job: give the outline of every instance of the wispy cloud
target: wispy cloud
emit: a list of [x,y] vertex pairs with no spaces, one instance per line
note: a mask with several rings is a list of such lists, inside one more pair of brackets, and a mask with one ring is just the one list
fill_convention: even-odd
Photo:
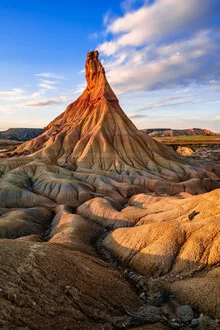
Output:
[[90,34],[89,37],[91,39],[97,39],[99,35],[97,32],[94,32]]
[[57,89],[57,87],[53,85],[57,85],[59,82],[57,81],[53,81],[49,80],[41,79],[39,84],[38,85],[40,88],[49,90],[53,89]]
[[128,117],[131,119],[135,119],[148,117],[146,116],[148,115],[144,115],[136,113],[131,113],[127,115],[129,116]]
[[114,15],[112,11],[111,10],[110,8],[103,16],[103,23],[106,27],[113,19]]
[[[72,97],[60,93],[58,87],[61,79],[63,79],[63,76],[59,76],[48,72],[36,74],[35,75],[38,81],[37,85],[38,89],[31,93],[21,88],[14,88],[10,91],[0,91],[0,100],[2,100],[2,103],[0,107],[0,112],[3,113],[14,112],[22,109],[34,107],[38,108],[52,105],[65,103],[70,100],[72,100]],[[53,90],[56,90],[56,93],[60,96],[53,97]]]
[[57,85],[61,82],[59,81],[65,79],[64,76],[63,76],[48,72],[43,72],[45,73],[41,73],[35,74],[35,75],[39,81],[38,85],[41,89],[50,90],[56,89],[58,88],[54,85]]
[[122,0],[121,6],[122,10],[126,12],[131,11],[133,9],[134,5],[144,5],[142,4],[146,1],[142,0],[124,0],[123,2]]
[[73,90],[73,94],[79,94],[83,92],[86,86],[86,84],[84,83],[80,84],[79,84],[76,89]]
[[14,88],[10,91],[0,91],[0,99],[3,100],[20,100],[25,98],[26,97],[25,92],[23,89],[19,88]]
[[161,108],[174,107],[181,106],[185,104],[197,104],[201,102],[207,101],[207,99],[202,98],[195,95],[188,95],[186,96],[181,96],[183,97],[177,96],[173,96],[160,99],[157,100],[157,101],[150,103],[147,104],[142,107],[135,110],[135,113],[140,112],[147,110],[151,110],[157,108]]
[[85,69],[83,69],[78,72],[80,74],[81,74],[85,73]]
[[35,99],[43,97],[45,93],[45,89],[41,89],[37,91],[32,93],[30,96],[31,99]]
[[55,98],[42,99],[35,101],[26,103],[25,106],[28,107],[39,107],[52,105],[56,104],[60,104],[65,103],[70,100],[72,99],[72,98],[64,96],[59,96],[61,97]]
[[56,75],[58,74],[48,72],[44,72],[42,73],[38,73],[34,75],[37,77],[44,78],[59,79],[65,79],[65,77],[61,75]]

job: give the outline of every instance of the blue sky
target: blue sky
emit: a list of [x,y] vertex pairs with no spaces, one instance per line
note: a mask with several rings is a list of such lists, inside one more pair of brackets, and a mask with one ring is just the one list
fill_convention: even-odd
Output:
[[109,80],[119,99],[123,109],[139,128],[165,127],[178,128],[201,127],[220,132],[220,0],[137,0],[113,1],[33,0],[0,0],[0,70],[1,74],[0,87],[0,129],[11,127],[44,127],[56,116],[63,111],[67,105],[78,97],[85,87],[84,68],[86,53],[93,49],[98,49]]

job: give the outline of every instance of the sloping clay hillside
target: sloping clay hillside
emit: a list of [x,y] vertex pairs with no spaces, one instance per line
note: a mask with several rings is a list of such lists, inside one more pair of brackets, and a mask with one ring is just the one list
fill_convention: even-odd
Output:
[[[43,134],[21,145],[13,152],[6,152],[0,163],[0,327],[8,329],[185,329],[193,324],[205,329],[218,326],[214,318],[220,318],[220,273],[219,269],[220,185],[220,164],[190,161],[138,130],[123,112],[115,95],[106,79],[104,70],[98,58],[98,51],[88,53],[86,64],[87,87],[81,96],[67,107],[66,111],[50,123]],[[209,315],[199,317],[201,312]]]

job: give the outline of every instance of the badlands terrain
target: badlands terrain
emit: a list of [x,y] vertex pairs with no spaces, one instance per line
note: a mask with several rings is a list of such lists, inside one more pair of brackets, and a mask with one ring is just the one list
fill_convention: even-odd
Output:
[[4,329],[201,329],[217,329],[220,316],[220,164],[186,158],[137,129],[124,113],[105,76],[105,72],[99,60],[97,51],[88,52],[85,66],[87,86],[83,94],[45,128],[45,132],[35,138],[20,145],[13,152],[6,152],[0,160],[0,327]]
[[205,129],[196,128],[186,129],[179,129],[161,128],[155,128],[151,129],[142,129],[141,131],[153,137],[165,137],[184,136],[216,136],[217,134],[209,130]]

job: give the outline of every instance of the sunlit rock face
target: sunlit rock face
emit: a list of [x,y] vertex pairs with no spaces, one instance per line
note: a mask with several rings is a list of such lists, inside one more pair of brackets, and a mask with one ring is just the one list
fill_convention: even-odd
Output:
[[[124,113],[120,106],[118,101],[105,76],[105,72],[98,58],[98,51],[88,53],[85,67],[86,73],[87,87],[81,96],[67,107],[66,111],[55,119],[45,128],[46,132],[39,137],[24,144],[15,151],[21,154],[27,152],[35,153],[34,157],[40,158],[55,164],[75,170],[87,169],[122,172],[127,171],[141,170],[145,171],[148,170],[157,173],[173,176],[173,180],[177,178],[175,172],[179,173],[183,173],[182,167],[184,163],[177,155],[165,146],[161,145],[151,138],[139,132],[133,124]],[[174,162],[172,168],[170,160]]]
[[[129,201],[130,207],[133,207],[133,219],[136,224],[130,228],[124,228],[117,229],[107,235],[103,242],[105,248],[111,252],[113,256],[120,259],[121,263],[127,267],[133,269],[149,278],[152,277],[161,278],[169,289],[174,290],[175,294],[180,295],[182,300],[186,303],[215,317],[220,317],[220,311],[219,299],[220,291],[220,267],[219,269],[220,256],[219,252],[220,246],[220,188],[208,193],[196,196],[186,198],[162,196],[161,197],[142,194],[133,196]],[[140,209],[143,212],[138,220],[136,217],[135,207]],[[95,218],[98,223],[99,219],[96,214]],[[202,299],[205,295],[206,299]]]
[[[209,163],[209,167],[199,163],[193,163],[177,154],[172,150],[156,141],[138,130],[121,109],[119,103],[106,78],[104,68],[99,60],[97,51],[88,52],[85,66],[87,85],[86,89],[78,99],[69,105],[65,111],[48,125],[42,135],[19,146],[11,156],[16,156],[9,159],[0,160],[0,174],[6,174],[2,180],[7,182],[5,187],[4,182],[0,185],[0,194],[4,193],[4,199],[9,199],[12,189],[17,199],[19,198],[19,207],[26,206],[31,198],[31,205],[35,206],[34,200],[40,198],[33,194],[42,195],[44,200],[49,198],[57,204],[62,203],[67,199],[67,203],[75,205],[84,201],[92,196],[110,196],[122,200],[138,192],[151,192],[175,194],[186,191],[192,194],[201,193],[219,187],[219,167]],[[12,175],[17,178],[11,182]],[[22,197],[25,189],[25,199]],[[3,205],[8,205],[8,200]]]
[[[19,146],[14,153],[7,153],[0,160],[0,257],[2,266],[0,272],[0,325],[7,328],[18,327],[42,328],[95,329],[127,328],[162,321],[163,317],[152,318],[140,316],[137,311],[149,305],[149,301],[140,298],[140,294],[123,275],[127,267],[143,276],[147,280],[153,277],[158,284],[166,277],[166,290],[174,291],[179,303],[190,304],[198,311],[207,313],[214,317],[220,317],[218,297],[220,292],[219,261],[219,236],[220,164],[190,161],[143,133],[139,132],[123,111],[105,76],[105,72],[99,60],[97,51],[88,52],[85,66],[87,86],[83,94],[47,126],[43,134]],[[201,289],[202,285],[210,284],[213,295],[207,294]],[[193,285],[198,278],[200,289]],[[208,299],[201,299],[203,293]],[[106,262],[105,252],[109,257]]]

